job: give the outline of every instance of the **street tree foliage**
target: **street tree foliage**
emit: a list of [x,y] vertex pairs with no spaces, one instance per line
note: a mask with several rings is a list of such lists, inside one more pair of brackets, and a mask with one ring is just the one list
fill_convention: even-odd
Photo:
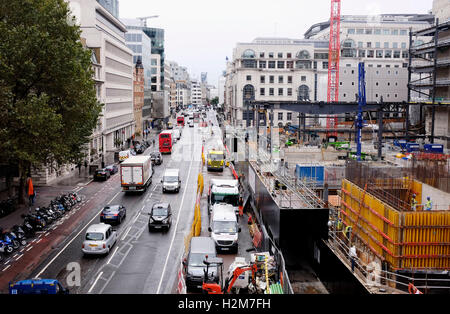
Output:
[[219,99],[220,98],[216,97],[212,99],[210,103],[212,104],[210,105],[217,105],[219,103]]
[[63,0],[15,0],[0,2],[0,149],[3,153],[3,162],[18,166],[22,185],[31,168],[80,162],[83,158],[84,145],[89,142],[89,138],[97,124],[102,105],[97,101],[91,61],[91,50],[84,47],[80,40],[81,31],[70,14],[68,6]]

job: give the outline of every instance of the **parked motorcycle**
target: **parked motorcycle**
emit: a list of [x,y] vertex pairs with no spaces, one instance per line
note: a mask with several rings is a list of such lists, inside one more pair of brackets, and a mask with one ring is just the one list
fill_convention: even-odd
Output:
[[12,245],[7,243],[7,242],[0,239],[0,253],[7,254],[13,253],[14,249]]
[[6,243],[7,244],[12,246],[14,248],[12,249],[17,249],[20,247],[20,243],[15,236],[11,235],[11,233],[7,232],[3,232],[3,231],[0,227],[0,239]]
[[47,225],[46,221],[41,216],[30,213],[31,214],[26,215],[22,215],[22,216],[24,219],[24,225],[28,225],[28,224],[32,226],[33,230],[38,231],[40,231],[44,229]]
[[33,237],[35,234],[34,230],[31,225],[27,224],[25,224],[21,226],[17,225],[14,225],[12,228],[12,232],[13,232],[17,235],[19,239],[25,239]]

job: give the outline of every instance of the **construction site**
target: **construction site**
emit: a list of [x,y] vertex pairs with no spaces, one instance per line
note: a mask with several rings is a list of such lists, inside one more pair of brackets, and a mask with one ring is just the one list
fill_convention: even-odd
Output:
[[[323,285],[329,293],[384,294],[450,294],[450,288],[450,95],[450,21],[442,23],[436,18],[432,27],[410,32],[407,92],[408,101],[367,101],[366,94],[370,80],[366,80],[367,69],[363,61],[358,64],[358,93],[355,102],[339,101],[339,67],[342,50],[340,35],[340,0],[331,0],[331,15],[329,23],[329,46],[327,102],[302,99],[295,101],[258,101],[253,93],[243,96],[243,126],[235,125],[226,110],[219,121],[226,146],[230,148],[229,158],[233,163],[243,188],[244,208],[254,213],[262,239],[259,248],[263,251],[280,250],[292,293],[323,293],[319,287]],[[278,110],[289,110],[299,122],[276,125],[273,112]],[[302,281],[301,273],[307,270],[313,272],[320,283],[315,290],[313,283]]]

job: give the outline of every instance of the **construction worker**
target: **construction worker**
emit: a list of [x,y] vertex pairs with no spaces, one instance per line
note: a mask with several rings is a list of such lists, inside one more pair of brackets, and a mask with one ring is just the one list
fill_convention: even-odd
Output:
[[425,205],[425,210],[430,211],[432,210],[432,203],[430,198],[428,195],[427,200],[427,201]]
[[354,244],[349,250],[349,255],[351,262],[351,266],[352,272],[354,272],[355,262],[355,258],[357,258],[356,246],[355,248]]
[[416,211],[417,203],[418,203],[416,199],[416,194],[413,194],[411,201],[411,209],[412,211]]

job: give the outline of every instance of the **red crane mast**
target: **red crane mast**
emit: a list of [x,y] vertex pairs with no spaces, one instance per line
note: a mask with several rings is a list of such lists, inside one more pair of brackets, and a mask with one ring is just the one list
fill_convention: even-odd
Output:
[[[341,0],[331,0],[330,34],[329,43],[328,81],[327,96],[327,102],[338,102],[339,90],[339,72],[340,50],[340,40]],[[337,132],[336,128],[337,124],[337,116],[327,116],[327,137],[332,136],[337,136]]]

